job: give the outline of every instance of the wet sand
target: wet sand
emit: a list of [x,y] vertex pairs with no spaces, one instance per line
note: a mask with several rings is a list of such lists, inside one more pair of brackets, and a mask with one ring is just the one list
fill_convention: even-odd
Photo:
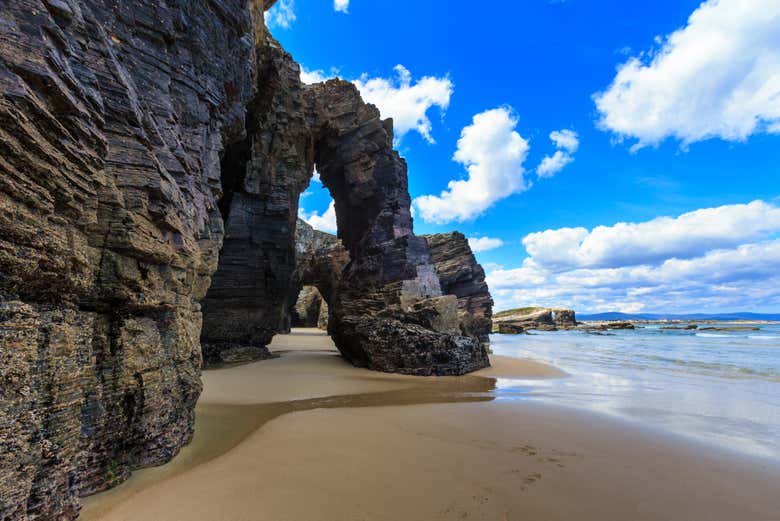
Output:
[[281,357],[267,361],[204,373],[204,392],[198,406],[195,439],[171,464],[136,472],[128,482],[113,490],[86,499],[82,520],[321,520],[542,519],[623,520],[719,519],[774,520],[780,510],[780,471],[776,466],[695,444],[598,415],[520,400],[494,401],[495,378],[546,378],[566,376],[554,367],[531,361],[494,357],[494,367],[469,377],[430,379],[379,374],[353,368],[340,359],[327,336],[307,329],[276,339],[272,348]]

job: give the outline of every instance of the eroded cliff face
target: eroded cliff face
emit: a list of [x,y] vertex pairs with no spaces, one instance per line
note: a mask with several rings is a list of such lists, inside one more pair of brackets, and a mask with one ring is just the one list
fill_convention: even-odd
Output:
[[432,258],[435,264],[443,292],[457,297],[457,309],[460,327],[463,334],[480,338],[484,342],[488,342],[492,327],[492,309],[493,303],[482,266],[478,264],[465,236],[461,232],[444,233],[424,236],[430,248]]
[[337,278],[327,264],[310,263],[319,288],[331,309],[330,331],[345,357],[360,366],[414,374],[460,374],[488,365],[485,349],[457,325],[457,297],[443,293],[426,240],[413,235],[405,163],[392,149],[392,126],[346,82],[336,81],[310,87],[300,84],[298,66],[263,29],[262,12],[273,0],[132,0],[7,0],[0,11],[0,481],[0,519],[72,519],[78,514],[80,497],[118,484],[135,468],[164,463],[192,438],[194,407],[200,392],[201,335],[206,353],[220,360],[225,350],[250,347],[255,358],[278,329],[285,327],[286,312],[304,279],[295,246],[298,198],[309,182],[315,163],[337,203],[341,254],[326,259],[342,267]]
[[192,436],[194,406],[200,392],[200,304],[216,268],[223,232],[217,201],[221,197],[220,156],[226,144],[243,138],[246,103],[254,87],[254,41],[259,32],[245,0],[212,0],[208,2],[64,0],[7,0],[0,11],[0,409],[0,519],[68,519],[78,515],[78,497],[112,486],[126,478],[132,468],[167,462]]
[[[492,300],[482,267],[478,264],[465,236],[458,232],[422,236],[429,245],[432,260],[444,295],[453,295],[457,300],[457,320],[462,335],[476,338],[488,343],[492,322]],[[295,291],[304,286],[295,305],[301,308],[292,314],[312,316],[311,308],[316,305],[310,293],[305,291],[307,286],[313,286],[325,295],[324,303],[332,302],[341,283],[342,275],[349,262],[349,255],[336,236],[312,229],[307,223],[298,220],[296,236],[296,273],[293,278]],[[319,323],[327,325],[326,317],[321,317]],[[305,323],[311,324],[313,320],[309,319]]]
[[475,337],[460,334],[456,297],[443,294],[426,240],[413,234],[406,164],[393,149],[392,120],[382,120],[376,107],[364,103],[353,84],[338,80],[310,86],[301,84],[299,66],[269,35],[257,53],[258,89],[249,106],[246,140],[228,151],[229,163],[223,162],[223,179],[234,184],[234,193],[221,203],[228,230],[214,282],[204,303],[203,346],[209,360],[220,360],[222,354],[251,346],[260,352],[276,332],[288,328],[287,312],[304,284],[321,285],[294,272],[298,200],[311,178],[315,165],[335,201],[340,241],[348,256],[336,291],[331,287],[320,287],[330,311],[329,331],[342,355],[354,364],[376,370],[414,374],[462,374],[488,365],[486,352]]

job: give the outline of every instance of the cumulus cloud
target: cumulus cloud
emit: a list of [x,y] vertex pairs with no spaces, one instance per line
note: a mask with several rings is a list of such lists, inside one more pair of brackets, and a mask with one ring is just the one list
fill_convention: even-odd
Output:
[[475,237],[473,238],[468,238],[468,242],[473,252],[475,253],[487,251],[499,248],[505,243],[499,238],[481,237]]
[[436,107],[445,112],[449,105],[454,86],[449,77],[438,77],[426,76],[414,82],[409,70],[399,64],[394,69],[396,73],[396,78],[372,78],[365,74],[353,82],[357,87],[366,102],[376,105],[384,117],[393,117],[396,140],[400,140],[408,131],[415,130],[429,143],[435,142],[431,134],[432,124],[427,114],[430,109]]
[[569,129],[564,129],[562,130],[550,132],[550,138],[557,148],[562,150],[571,154],[575,153],[579,147],[579,138],[577,133]]
[[523,164],[528,154],[529,143],[515,130],[518,122],[511,108],[501,107],[475,115],[472,124],[463,129],[453,159],[465,167],[468,174],[468,179],[453,180],[448,183],[448,188],[439,195],[427,195],[416,198],[414,202],[417,210],[426,221],[441,224],[453,221],[463,221],[477,217],[496,202],[513,194],[527,190],[528,184],[524,176],[525,171]]
[[[437,106],[442,112],[447,111],[454,88],[452,81],[447,77],[426,76],[414,82],[409,70],[399,64],[394,69],[397,75],[393,78],[371,77],[365,74],[352,81],[359,90],[363,99],[368,103],[374,104],[380,111],[383,117],[393,118],[396,143],[410,131],[417,131],[428,143],[435,143],[432,133],[432,123],[428,115],[430,110]],[[320,83],[336,77],[336,70],[328,74],[322,70],[311,70],[301,67],[301,82],[308,84]]]
[[610,267],[654,263],[670,258],[692,258],[712,249],[730,247],[780,232],[780,207],[758,200],[747,204],[728,205],[714,208],[701,209],[675,217],[660,217],[643,223],[619,223],[612,226],[600,226],[590,230],[583,228],[562,228],[529,234],[523,239],[523,243],[530,256],[538,263],[551,268],[594,267]]
[[586,312],[613,311],[634,312],[639,309],[670,312],[758,310],[776,308],[780,302],[780,276],[776,267],[780,264],[780,238],[763,242],[746,244],[730,249],[714,250],[694,259],[669,259],[658,265],[594,269],[575,269],[563,272],[554,272],[530,262],[516,269],[494,271],[488,274],[487,280],[497,304],[497,310],[531,304],[554,306],[569,306]]
[[335,202],[331,201],[326,211],[321,215],[315,211],[308,214],[301,208],[299,211],[299,217],[305,221],[314,228],[321,231],[334,234],[337,233],[337,223],[335,207]]
[[309,85],[323,82],[333,77],[332,75],[327,75],[324,71],[320,70],[307,70],[305,67],[301,66],[300,71],[300,78],[303,83]]
[[550,132],[550,138],[558,150],[551,156],[545,156],[536,170],[538,177],[543,178],[551,177],[561,171],[565,166],[574,161],[574,154],[579,147],[579,138],[577,132],[567,129]]
[[[645,223],[597,228],[590,232],[582,228],[566,228],[545,236],[552,242],[542,246],[544,232],[527,236],[524,242],[529,255],[519,268],[494,270],[488,274],[488,282],[499,309],[532,304],[572,307],[587,312],[611,311],[636,312],[640,310],[675,312],[777,309],[780,302],[780,237],[780,209],[760,200],[749,204],[725,206],[690,212],[675,219],[659,218]],[[601,246],[587,249],[583,244],[599,228],[604,234],[593,240]],[[694,234],[691,247],[685,247],[679,237],[686,230]],[[637,256],[624,254],[635,249],[641,250]],[[624,226],[630,227],[630,233],[617,232]],[[707,233],[722,225],[721,233]],[[616,246],[625,241],[624,252]]]
[[563,168],[574,160],[573,156],[565,152],[559,150],[554,153],[554,156],[545,156],[537,168],[537,175],[541,178],[547,178],[552,177],[563,169]]
[[348,13],[348,11],[350,0],[334,0],[334,10],[338,12],[347,13]]
[[780,23],[780,3],[776,0],[710,0],[701,4],[690,16],[686,26],[659,40],[660,47],[650,52],[633,57],[619,67],[612,84],[603,92],[593,96],[600,115],[599,126],[622,137],[637,140],[634,148],[657,144],[670,137],[680,140],[683,145],[716,137],[731,141],[745,140],[752,134],[763,132],[780,133],[780,39],[777,34]]
[[294,0],[279,0],[273,7],[264,14],[266,23],[269,28],[276,28],[289,29],[297,18],[294,9]]

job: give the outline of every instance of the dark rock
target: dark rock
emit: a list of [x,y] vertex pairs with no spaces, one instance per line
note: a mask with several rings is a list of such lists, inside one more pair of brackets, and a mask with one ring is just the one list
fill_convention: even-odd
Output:
[[661,330],[694,330],[698,329],[698,325],[692,324],[693,325],[681,326],[670,326],[660,327]]
[[501,326],[504,325],[504,331],[519,330],[527,331],[528,330],[555,331],[561,329],[573,329],[578,325],[574,311],[570,309],[536,308],[524,308],[506,311],[499,313],[493,317],[493,324],[496,331],[501,332]]
[[[392,146],[392,122],[381,120],[377,108],[364,103],[353,84],[337,80],[306,87],[299,81],[299,67],[269,35],[258,53],[257,95],[249,104],[247,140],[228,152],[229,163],[223,162],[223,180],[235,188],[235,194],[221,203],[227,223],[227,235],[215,278],[204,304],[203,347],[238,344],[265,345],[277,331],[289,328],[288,312],[303,285],[316,286],[329,306],[329,330],[343,355],[355,364],[385,371],[395,370],[374,355],[383,345],[361,345],[367,336],[356,328],[370,318],[379,321],[392,316],[393,324],[408,322],[432,329],[426,337],[460,334],[455,302],[444,298],[423,321],[420,317],[426,310],[415,309],[418,303],[443,296],[426,240],[413,234],[406,165]],[[298,199],[311,177],[316,163],[322,181],[334,198],[341,245],[307,230],[297,219]],[[484,349],[464,340],[447,344],[457,349]],[[304,228],[298,243],[314,242],[296,251],[296,228]],[[485,359],[473,354],[460,353],[461,358]],[[435,363],[436,358],[420,358],[421,363]]]
[[[353,84],[336,80],[311,87],[300,84],[298,66],[264,30],[263,12],[274,0],[225,0],[161,2],[150,0],[14,0],[3,4],[0,20],[0,462],[0,518],[72,520],[79,513],[79,497],[119,484],[136,468],[168,462],[192,437],[203,353],[212,362],[262,358],[274,333],[289,326],[288,311],[308,276],[314,281],[330,308],[329,328],[342,354],[356,365],[411,374],[460,374],[489,365],[485,349],[475,338],[461,335],[456,297],[444,295],[426,240],[413,234],[406,164],[392,148],[392,121],[382,120],[376,108],[363,102]],[[315,163],[336,202],[340,243],[329,240],[307,250],[310,261],[300,261],[296,246],[298,198],[309,182]],[[313,256],[330,247],[333,254]]]
[[488,342],[492,327],[492,308],[493,302],[486,282],[483,268],[478,264],[465,236],[458,232],[423,236],[427,240],[444,295],[455,295],[458,300],[457,308],[461,334],[477,337],[484,342]]
[[0,406],[0,519],[72,520],[79,512],[79,497],[116,485],[127,477],[132,469],[167,462],[192,437],[194,406],[200,392],[200,304],[216,266],[223,233],[216,200],[221,196],[219,155],[226,145],[242,138],[246,105],[253,88],[254,38],[264,30],[253,24],[245,1],[165,2],[146,0],[14,0],[3,2],[0,17]]
[[558,329],[570,329],[576,327],[578,324],[576,320],[576,316],[574,310],[568,309],[553,309],[553,321]]
[[501,334],[525,334],[526,332],[525,328],[516,324],[507,322],[503,322],[498,324],[497,332]]
[[637,328],[632,322],[624,321],[612,321],[595,324],[584,324],[577,329],[582,329],[590,331],[624,330],[632,330]]
[[720,327],[707,327],[699,328],[699,330],[704,331],[760,331],[761,329],[760,327],[750,326],[722,326]]
[[349,322],[349,335],[337,332],[340,336],[340,348],[347,358],[357,365],[380,370],[420,376],[445,375],[461,375],[488,366],[489,362],[486,351],[477,339],[463,336],[442,334],[420,325],[403,322],[389,318],[378,320],[373,317],[357,317]]

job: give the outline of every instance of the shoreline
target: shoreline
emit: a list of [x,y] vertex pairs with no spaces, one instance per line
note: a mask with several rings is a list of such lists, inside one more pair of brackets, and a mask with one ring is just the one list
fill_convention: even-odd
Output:
[[[326,335],[297,330],[295,335],[278,336],[271,348],[281,357],[248,365],[204,372],[204,392],[198,405],[195,438],[169,465],[136,471],[129,481],[117,488],[85,499],[81,520],[173,519],[459,519],[464,515],[496,519],[535,515],[545,519],[564,519],[580,508],[579,519],[619,518],[662,519],[661,512],[631,513],[631,500],[674,513],[682,519],[701,514],[695,495],[712,495],[712,519],[738,515],[757,517],[780,507],[780,501],[767,492],[780,481],[779,467],[705,446],[594,413],[523,400],[495,400],[495,378],[533,379],[563,377],[565,373],[545,363],[495,356],[495,367],[464,377],[425,378],[383,374],[353,368],[340,359]],[[669,483],[646,484],[648,498],[630,484],[652,473],[690,476],[683,488],[697,491],[688,503]],[[626,497],[616,502],[606,492],[616,486]],[[357,497],[351,488],[360,489],[361,502],[343,505]],[[293,491],[308,500],[295,502]],[[417,488],[425,488],[426,495],[419,498]],[[600,496],[604,505],[592,503]]]

